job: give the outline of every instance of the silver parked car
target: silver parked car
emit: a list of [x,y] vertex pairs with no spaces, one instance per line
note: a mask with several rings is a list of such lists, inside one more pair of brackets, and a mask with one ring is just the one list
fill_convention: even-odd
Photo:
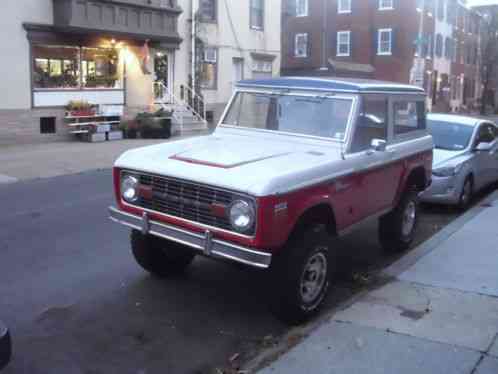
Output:
[[464,116],[443,114],[428,114],[427,119],[427,127],[433,138],[435,146],[433,163],[432,184],[420,197],[422,202],[456,205],[463,209],[467,208],[474,193],[498,180],[498,127],[493,123],[486,120]]

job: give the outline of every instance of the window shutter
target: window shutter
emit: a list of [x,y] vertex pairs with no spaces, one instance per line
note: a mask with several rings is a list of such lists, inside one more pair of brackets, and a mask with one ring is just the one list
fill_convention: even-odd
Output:
[[393,28],[392,27],[391,38],[391,53],[393,56],[396,55],[397,49],[397,29]]
[[373,29],[372,35],[373,39],[373,55],[377,55],[378,53],[378,29]]
[[297,5],[298,0],[286,0],[286,4],[285,9],[286,15],[293,17],[297,16],[296,15]]
[[306,37],[307,49],[307,56],[308,58],[311,57],[312,48],[311,47],[311,35],[309,32]]

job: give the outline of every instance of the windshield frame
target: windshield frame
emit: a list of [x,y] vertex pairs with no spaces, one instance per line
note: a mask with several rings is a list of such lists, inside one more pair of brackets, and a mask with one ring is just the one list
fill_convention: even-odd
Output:
[[[258,132],[303,138],[314,139],[336,143],[346,146],[349,142],[352,131],[353,124],[356,117],[359,97],[359,94],[353,93],[346,93],[330,91],[331,92],[320,92],[310,93],[309,91],[287,90],[277,89],[273,91],[266,89],[236,89],[233,94],[222,115],[217,128],[224,128],[239,129]],[[347,122],[343,139],[338,139],[330,137],[324,137],[313,135],[257,128],[233,125],[225,123],[224,122],[239,93],[262,94],[270,96],[292,96],[314,98],[325,98],[347,100],[351,100],[351,107]]]

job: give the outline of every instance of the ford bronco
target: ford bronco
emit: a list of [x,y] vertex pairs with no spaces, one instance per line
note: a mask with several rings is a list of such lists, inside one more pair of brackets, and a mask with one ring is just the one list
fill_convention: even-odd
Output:
[[184,270],[198,254],[264,269],[268,272],[272,311],[287,323],[301,323],[317,312],[325,297],[337,268],[334,239],[369,219],[379,218],[379,240],[387,251],[405,250],[412,242],[418,219],[418,194],[430,184],[433,141],[426,131],[425,94],[422,89],[406,85],[362,80],[303,78],[280,78],[268,80],[240,81],[215,131],[211,134],[127,151],[116,161],[114,169],[114,187],[118,207],[110,207],[110,219],[131,228],[131,250],[138,264],[153,275],[166,276]]

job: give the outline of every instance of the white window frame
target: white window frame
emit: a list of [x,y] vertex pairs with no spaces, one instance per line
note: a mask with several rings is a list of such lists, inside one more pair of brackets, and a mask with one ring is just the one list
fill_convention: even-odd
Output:
[[[296,17],[307,17],[309,12],[309,4],[308,0],[295,0],[296,2],[295,4],[296,8]],[[302,13],[300,13],[300,5],[303,4],[304,4],[304,12]]]
[[[308,34],[306,33],[298,33],[295,35],[294,44],[294,57],[297,58],[307,58],[308,56]],[[306,43],[306,47],[304,51],[304,54],[299,54],[298,51],[298,42],[299,38],[305,38]]]
[[[338,8],[337,13],[340,14],[347,14],[351,13],[352,1],[353,0],[338,0],[337,4]],[[347,6],[345,9],[344,5],[348,5]]]
[[[378,10],[382,11],[387,10],[393,10],[394,8],[393,0],[379,0],[379,3]],[[386,5],[384,5],[388,2],[390,4]]]
[[[388,56],[392,55],[392,37],[393,29],[391,28],[384,28],[382,29],[378,29],[377,34],[377,55]],[[382,40],[381,35],[384,33],[389,33],[390,38],[389,39],[389,51],[382,51],[381,48],[382,44]]]
[[[341,57],[350,56],[351,54],[351,31],[338,31],[337,33],[337,37],[336,56]],[[340,46],[346,44],[344,43],[340,43],[341,36],[345,36],[343,35],[347,35],[347,53],[341,53],[340,50]]]

